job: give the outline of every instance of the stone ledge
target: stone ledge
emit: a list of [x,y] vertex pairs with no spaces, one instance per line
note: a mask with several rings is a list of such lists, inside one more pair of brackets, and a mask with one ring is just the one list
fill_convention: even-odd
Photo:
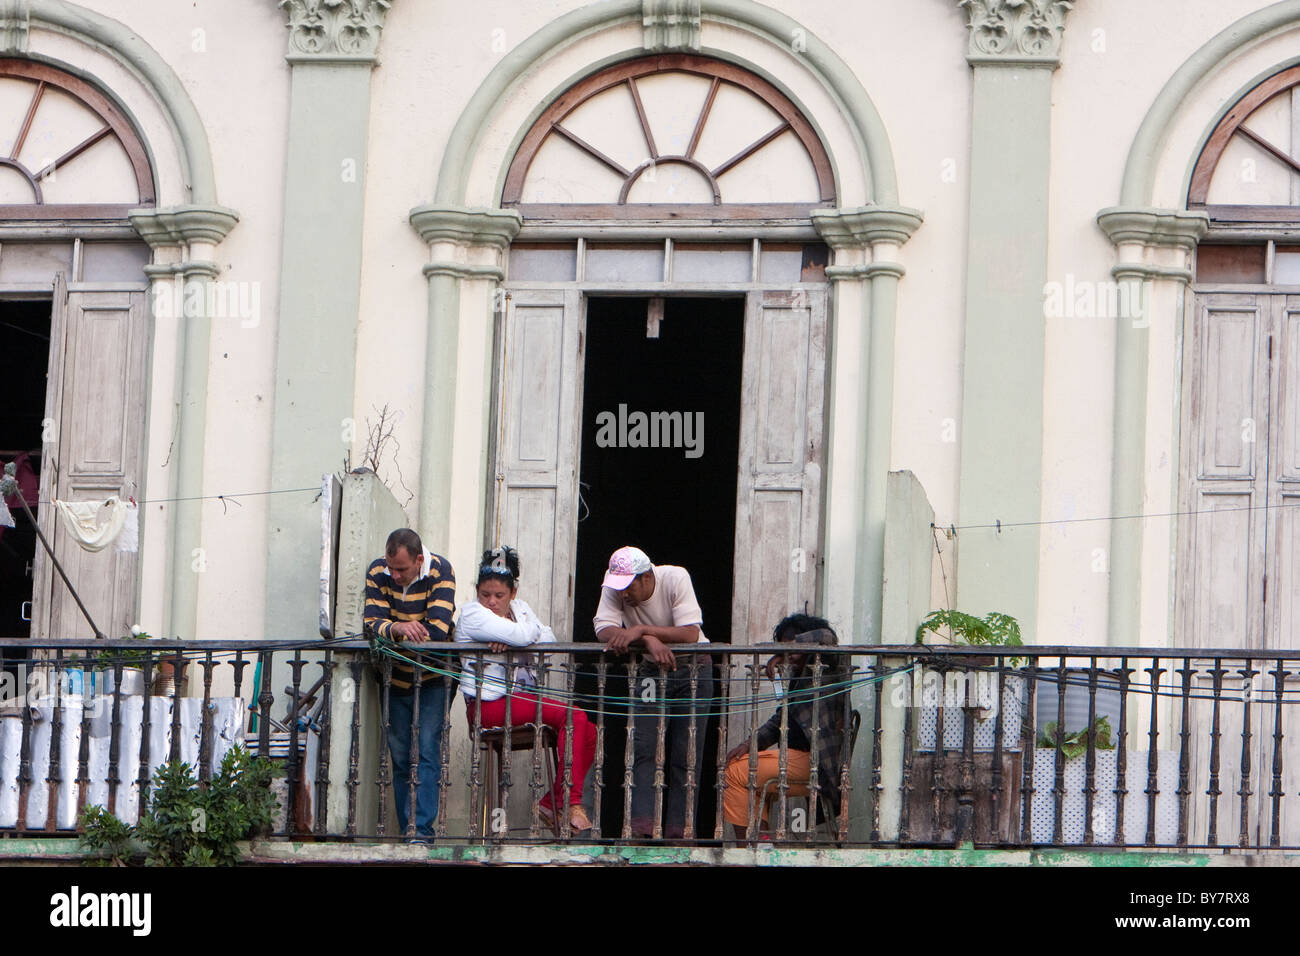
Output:
[[[1300,865],[1300,855],[1291,853],[1184,853],[1145,850],[1128,852],[1055,849],[960,849],[764,848],[755,849],[658,846],[556,845],[521,845],[499,846],[378,844],[374,843],[297,843],[274,841],[256,841],[243,845],[244,861],[251,865],[381,865],[426,863],[437,865],[685,866],[882,867],[912,866],[1051,867],[1243,867]],[[73,837],[0,839],[0,865],[80,865],[86,858]]]

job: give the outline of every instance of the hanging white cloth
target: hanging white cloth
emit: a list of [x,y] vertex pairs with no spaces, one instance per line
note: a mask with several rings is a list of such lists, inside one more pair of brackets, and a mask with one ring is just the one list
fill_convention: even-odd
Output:
[[119,552],[137,553],[139,549],[139,508],[134,500],[128,499],[125,508],[125,520],[115,550]]
[[[115,495],[104,501],[87,501],[67,502],[55,498],[55,505],[65,519],[68,531],[83,549],[92,552],[101,551],[113,542],[122,530],[126,521],[128,505]],[[106,506],[109,510],[107,518],[101,521],[100,512]]]

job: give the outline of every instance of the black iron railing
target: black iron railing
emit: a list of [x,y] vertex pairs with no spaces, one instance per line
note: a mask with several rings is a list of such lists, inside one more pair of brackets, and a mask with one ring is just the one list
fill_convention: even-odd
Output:
[[[1300,848],[1300,747],[1286,733],[1290,705],[1300,701],[1300,652],[1053,647],[995,648],[820,646],[767,666],[770,658],[792,646],[675,645],[672,664],[607,653],[600,644],[547,645],[499,653],[467,643],[372,646],[358,639],[295,645],[264,642],[69,642],[4,641],[0,687],[0,834],[70,834],[84,806],[98,802],[131,823],[146,803],[153,771],[166,760],[186,760],[204,781],[236,743],[280,764],[278,837],[471,842],[766,842],[794,846],[1028,846],[1262,850]],[[459,688],[465,674],[483,675],[489,693],[468,698]],[[434,755],[420,755],[432,727],[442,728]]]

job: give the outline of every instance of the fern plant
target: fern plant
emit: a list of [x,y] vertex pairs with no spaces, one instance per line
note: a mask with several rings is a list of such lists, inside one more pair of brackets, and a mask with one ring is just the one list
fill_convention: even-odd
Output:
[[[1023,646],[1020,627],[1015,617],[999,612],[991,612],[982,619],[960,611],[942,609],[932,611],[918,626],[915,637],[915,643],[922,644],[927,633],[937,633],[944,628],[948,629],[955,643],[973,646]],[[1020,666],[1025,658],[1012,658],[1007,661],[1012,666]]]

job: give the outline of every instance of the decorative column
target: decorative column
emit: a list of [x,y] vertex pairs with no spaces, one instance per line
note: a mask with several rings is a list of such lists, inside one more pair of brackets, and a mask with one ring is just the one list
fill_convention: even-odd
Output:
[[[1179,510],[1175,480],[1159,481],[1160,470],[1178,472],[1175,448],[1148,449],[1147,421],[1173,421],[1175,396],[1172,388],[1149,389],[1152,336],[1162,336],[1165,348],[1157,350],[1157,363],[1174,369],[1181,326],[1184,295],[1192,277],[1191,262],[1196,245],[1209,226],[1205,213],[1143,208],[1109,208],[1099,212],[1098,223],[1117,248],[1118,263],[1111,272],[1121,286],[1120,301],[1136,305],[1116,320],[1116,340],[1111,514],[1122,517],[1147,513],[1169,515]],[[1108,643],[1113,646],[1140,646],[1145,632],[1149,643],[1162,644],[1171,627],[1173,568],[1169,556],[1174,545],[1173,524],[1135,519],[1111,521]]]
[[825,568],[822,578],[822,603],[827,617],[858,643],[880,642],[887,481],[890,465],[895,355],[894,349],[897,284],[905,270],[897,260],[899,249],[921,224],[922,214],[915,209],[873,207],[813,212],[813,224],[834,252],[834,264],[826,268],[827,277],[834,285],[828,437]]
[[[1041,507],[1044,344],[1043,290],[1047,276],[1051,77],[1057,66],[1069,0],[959,0],[969,17],[969,61],[973,71],[973,100],[961,445],[959,525],[990,525],[1040,521]],[[957,602],[963,610],[980,615],[995,610],[1016,616],[1029,637],[1036,623],[1040,537],[1037,526],[971,529],[962,533]]]
[[[211,319],[207,313],[208,283],[221,272],[214,260],[215,248],[239,221],[234,210],[216,206],[189,206],[131,212],[129,220],[153,252],[153,263],[144,268],[151,282],[150,300],[155,348],[154,370],[166,365],[156,343],[175,335],[175,385],[154,382],[150,405],[153,424],[147,458],[149,471],[167,461],[166,494],[150,492],[150,496],[172,499],[168,504],[142,510],[142,553],[166,553],[170,560],[141,566],[141,594],[163,593],[163,635],[191,640],[197,637],[198,574],[193,570],[193,552],[201,546],[201,501],[204,461]],[[175,423],[166,425],[158,420],[174,406]],[[153,400],[161,393],[170,396],[171,402]]]
[[[350,443],[344,441],[344,420],[352,417],[361,272],[362,237],[371,73],[390,0],[280,0],[288,18],[291,88],[273,418],[270,489],[310,488],[319,485],[321,474],[341,468]],[[265,634],[269,638],[305,638],[317,633],[319,507],[308,495],[271,495],[269,507]]]
[[481,548],[481,525],[486,503],[483,477],[486,473],[491,402],[493,317],[498,308],[496,289],[504,276],[503,255],[523,223],[518,213],[512,211],[424,206],[412,210],[410,224],[430,247],[430,263],[423,268],[429,284],[429,311],[417,524],[431,549],[444,554],[477,554]]

